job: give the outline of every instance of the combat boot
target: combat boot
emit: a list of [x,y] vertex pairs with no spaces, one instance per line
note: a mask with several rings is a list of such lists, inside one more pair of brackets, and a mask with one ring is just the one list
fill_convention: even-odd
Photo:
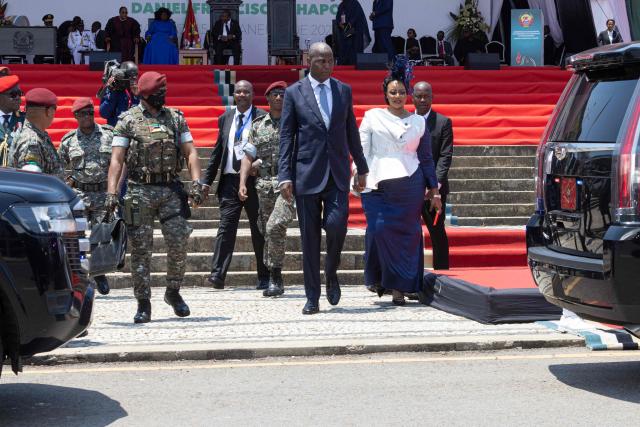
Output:
[[270,276],[269,287],[263,292],[263,296],[268,297],[273,297],[282,295],[284,292],[283,278],[282,277],[280,268],[273,268]]
[[138,299],[138,307],[136,315],[134,317],[134,323],[146,323],[150,322],[151,318],[151,304],[149,299]]
[[186,317],[190,315],[190,310],[188,306],[184,301],[179,292],[179,289],[167,288],[164,297],[164,301],[173,308],[175,315],[179,317]]
[[110,290],[109,284],[107,279],[106,276],[103,275],[94,277],[96,284],[96,286],[98,291],[101,295],[105,295],[109,294]]

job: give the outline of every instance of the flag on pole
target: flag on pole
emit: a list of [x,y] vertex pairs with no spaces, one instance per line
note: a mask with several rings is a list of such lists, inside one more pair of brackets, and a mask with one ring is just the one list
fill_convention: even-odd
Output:
[[194,11],[192,4],[192,0],[188,0],[188,5],[182,37],[181,47],[184,48],[194,47],[199,48],[201,47],[199,34]]

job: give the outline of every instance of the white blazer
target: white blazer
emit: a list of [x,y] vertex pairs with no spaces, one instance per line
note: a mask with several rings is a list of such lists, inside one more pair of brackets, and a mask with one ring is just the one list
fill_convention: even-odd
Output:
[[417,151],[418,146],[426,128],[426,120],[421,116],[412,114],[402,119],[392,114],[385,108],[376,108],[366,111],[359,129],[360,137],[363,150],[369,169],[365,192],[378,188],[379,181],[412,176],[419,166]]

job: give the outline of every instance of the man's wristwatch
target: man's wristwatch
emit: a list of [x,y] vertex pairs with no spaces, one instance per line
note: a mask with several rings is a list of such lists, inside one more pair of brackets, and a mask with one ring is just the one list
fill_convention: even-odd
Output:
[[436,194],[432,196],[435,198],[441,198],[441,195],[440,194]]

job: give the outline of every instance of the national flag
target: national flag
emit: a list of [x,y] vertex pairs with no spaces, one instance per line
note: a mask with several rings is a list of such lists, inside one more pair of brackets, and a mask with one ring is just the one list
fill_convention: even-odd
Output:
[[182,37],[181,48],[195,47],[200,48],[200,39],[194,11],[192,4],[192,0],[189,0],[188,5]]

